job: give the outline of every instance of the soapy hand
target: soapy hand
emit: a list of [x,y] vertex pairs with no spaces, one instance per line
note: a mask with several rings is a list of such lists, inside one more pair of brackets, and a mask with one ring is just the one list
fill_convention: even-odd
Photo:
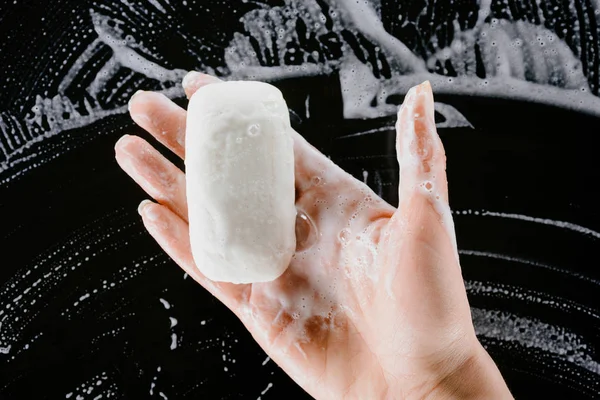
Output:
[[[125,136],[115,145],[118,164],[158,203],[143,201],[139,208],[145,227],[165,251],[179,266],[236,314],[269,356],[309,393],[318,399],[512,398],[496,366],[476,338],[460,268],[452,219],[449,212],[444,149],[435,129],[433,97],[429,83],[424,83],[409,91],[398,115],[397,148],[400,167],[399,208],[395,209],[380,199],[365,185],[343,171],[294,132],[297,223],[296,227],[297,249],[290,265],[282,276],[271,282],[239,285],[210,281],[202,275],[194,264],[190,248],[184,173],[140,137]],[[186,111],[159,93],[139,92],[130,101],[130,112],[133,120],[180,157],[184,157]],[[184,79],[183,85],[188,97],[205,84],[220,84],[217,78],[193,72]]]

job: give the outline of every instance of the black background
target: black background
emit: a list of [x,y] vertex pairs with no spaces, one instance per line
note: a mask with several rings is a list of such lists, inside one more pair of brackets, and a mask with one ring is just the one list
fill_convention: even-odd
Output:
[[[8,316],[0,327],[0,346],[12,345],[7,354],[0,354],[0,399],[85,398],[158,398],[257,399],[267,387],[262,399],[309,398],[266,356],[232,314],[184,274],[146,234],[135,208],[146,195],[116,166],[113,145],[122,134],[137,134],[157,144],[122,112],[84,126],[65,130],[14,155],[13,160],[30,153],[35,156],[12,164],[0,174],[0,308]],[[600,180],[597,164],[599,117],[541,104],[489,97],[438,95],[436,100],[456,107],[475,128],[439,128],[447,152],[450,195],[460,250],[487,252],[533,261],[538,265],[464,254],[460,257],[466,282],[481,282],[507,292],[494,294],[469,289],[470,304],[477,309],[495,310],[547,324],[577,335],[588,347],[559,354],[548,349],[573,340],[530,331],[532,336],[540,336],[536,346],[528,347],[516,338],[481,335],[480,339],[495,359],[516,398],[593,398],[600,393],[600,371],[589,371],[568,358],[581,350],[597,367],[600,360],[596,346],[600,343],[598,237],[546,224],[476,215],[484,210],[564,221],[600,231],[597,184]],[[56,93],[59,79],[47,71],[65,60],[81,50],[60,51],[65,39],[81,36],[89,27],[90,6],[101,10],[103,2],[21,1],[2,7],[0,25],[3,80],[0,99],[5,135],[23,129],[6,123],[9,114],[15,121],[26,118],[36,95]],[[334,71],[327,75],[276,81],[298,118],[293,118],[297,130],[358,180],[368,173],[367,183],[391,204],[397,203],[397,170],[391,129],[368,135],[341,138],[373,127],[393,125],[393,119],[385,117],[366,121],[342,119],[339,81]],[[239,28],[239,16],[254,6],[245,2],[210,2],[211,14],[202,16],[207,4],[174,5],[169,11],[180,23],[179,28],[164,26],[156,51],[156,63],[169,68],[193,69],[214,68],[222,61],[217,50],[200,64],[185,51],[188,44],[175,33],[178,29],[217,46],[226,47],[232,31]],[[121,92],[98,106],[104,110],[124,105],[135,88],[164,89],[170,86],[141,77],[123,83]],[[310,99],[310,118],[303,117],[306,96]],[[140,25],[140,36],[150,35],[147,23]],[[177,333],[177,347],[171,351],[171,333]],[[545,301],[518,295],[527,290]],[[81,93],[74,91],[69,98],[78,101]],[[169,316],[178,321],[171,329]],[[169,302],[167,310],[160,299]]]

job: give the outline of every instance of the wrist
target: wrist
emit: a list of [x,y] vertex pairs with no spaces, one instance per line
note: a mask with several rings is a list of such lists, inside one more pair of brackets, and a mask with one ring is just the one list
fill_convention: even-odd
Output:
[[440,380],[430,393],[423,398],[430,400],[445,399],[513,399],[511,394],[500,372],[494,362],[489,355],[481,345],[477,342],[477,347],[472,355],[469,357],[452,372]]

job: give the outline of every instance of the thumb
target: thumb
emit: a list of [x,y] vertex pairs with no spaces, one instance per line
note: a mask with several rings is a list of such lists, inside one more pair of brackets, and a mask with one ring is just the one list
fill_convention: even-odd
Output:
[[448,190],[445,170],[446,166],[445,151],[436,130],[434,115],[434,104],[432,90],[430,85],[428,81],[410,89],[398,113],[396,145],[397,155],[400,168],[400,177],[399,194],[401,202],[417,190],[430,194],[438,200],[448,204]]
[[448,203],[448,192],[445,168],[446,160],[444,149],[435,127],[433,98],[430,84],[426,82],[409,91],[398,114],[397,131],[397,153],[400,170],[399,195],[399,206],[389,223],[385,242],[384,269],[389,271],[387,275],[388,295],[395,297],[399,304],[403,304],[405,318],[426,331],[434,333],[446,330],[448,326],[457,324],[467,329],[472,328],[466,294],[459,264],[453,221]]
[[403,214],[414,208],[415,212],[423,207],[433,208],[444,228],[458,258],[454,226],[448,202],[448,186],[446,172],[446,157],[443,145],[436,131],[434,115],[435,111],[431,84],[427,81],[410,89],[398,113],[396,128],[396,148],[400,171],[399,188],[399,205],[398,212]]

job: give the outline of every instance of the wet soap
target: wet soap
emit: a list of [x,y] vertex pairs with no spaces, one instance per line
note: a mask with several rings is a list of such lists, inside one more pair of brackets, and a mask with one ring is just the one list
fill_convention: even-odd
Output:
[[280,91],[274,86],[259,82],[226,82],[202,87],[192,96],[188,107],[186,137],[186,179],[191,248],[196,265],[203,274],[211,280],[238,283],[251,283],[271,281],[280,276],[288,266],[295,251],[295,201],[293,144],[288,109]]

